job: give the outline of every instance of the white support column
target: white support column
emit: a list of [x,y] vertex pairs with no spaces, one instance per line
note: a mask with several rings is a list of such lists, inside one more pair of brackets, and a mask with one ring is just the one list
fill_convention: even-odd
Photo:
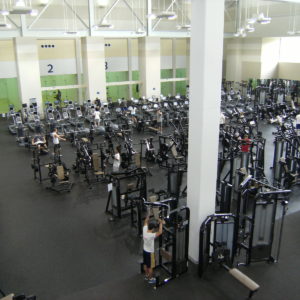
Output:
[[26,103],[29,104],[31,98],[35,98],[37,103],[40,115],[43,117],[42,100],[41,86],[40,73],[38,52],[37,43],[35,38],[25,37],[18,37],[14,39],[14,44],[16,60],[18,80],[19,94],[22,103]]
[[[176,78],[176,57],[177,59],[176,54],[176,40],[174,37],[172,40],[172,78]],[[176,81],[173,81],[172,86],[172,94],[175,95],[176,93]]]
[[[80,38],[76,38],[75,40],[76,58],[76,65],[77,79],[77,83],[78,85],[82,85],[83,84],[82,79],[82,72],[83,74],[82,67],[82,56],[81,49],[82,51],[81,44],[81,40]],[[78,96],[78,100],[79,104],[83,104],[82,93],[82,88],[78,88],[77,94]]]
[[140,86],[141,88],[141,96],[152,97],[152,96],[159,97],[161,93],[160,82],[160,38],[156,37],[143,37],[139,39],[139,59],[140,81],[142,82]]
[[106,100],[106,83],[105,62],[104,41],[104,37],[86,37],[82,39],[82,47],[83,67],[84,79],[86,87],[86,99],[94,100],[98,97],[102,100]]
[[[132,39],[128,38],[127,41],[128,64],[128,81],[132,81]],[[129,99],[133,98],[132,97],[132,85],[130,85],[128,86],[129,90]]]
[[190,81],[190,93],[189,138],[188,183],[187,204],[191,211],[190,230],[189,257],[193,261],[198,263],[199,247],[199,230],[200,226],[207,216],[215,212],[216,181],[217,171],[218,145],[219,125],[222,67],[222,53],[223,37],[224,15],[224,0],[192,0],[192,28],[191,49],[190,72],[191,76]]
[[26,21],[26,16],[24,15],[20,15],[20,20],[21,28],[20,26],[21,36],[26,36],[27,32],[28,33]]
[[192,39],[188,38],[187,39],[186,55],[186,76],[188,79],[189,81],[190,77],[190,40]]
[[147,23],[147,35],[150,36],[151,36],[152,32],[152,18],[150,17],[152,13],[152,0],[147,0],[147,16],[148,14]]
[[89,31],[89,36],[93,36],[93,31],[94,33],[93,27],[95,24],[95,13],[94,0],[88,0],[88,15]]

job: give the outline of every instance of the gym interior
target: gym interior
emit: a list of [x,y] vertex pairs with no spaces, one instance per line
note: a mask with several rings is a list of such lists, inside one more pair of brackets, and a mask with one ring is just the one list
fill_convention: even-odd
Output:
[[4,300],[192,299],[219,300],[253,299],[262,300],[297,300],[300,293],[299,277],[300,217],[300,73],[299,0],[7,0],[0,0],[0,298]]

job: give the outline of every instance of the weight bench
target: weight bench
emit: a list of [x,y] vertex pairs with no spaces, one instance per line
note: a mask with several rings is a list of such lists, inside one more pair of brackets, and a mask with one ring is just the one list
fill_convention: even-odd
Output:
[[258,291],[260,287],[259,285],[246,275],[240,271],[236,268],[230,268],[226,265],[224,264],[222,265],[228,272],[228,273],[238,281],[249,290],[249,294],[248,299],[251,299],[254,293]]
[[141,168],[141,157],[140,153],[135,153],[134,156],[134,161],[137,168]]
[[14,296],[14,294],[10,294],[0,299],[1,300],[12,300]]
[[177,151],[176,148],[175,144],[174,143],[171,147],[171,152],[175,160],[181,160],[185,158],[183,156],[179,156]]
[[72,183],[67,180],[65,180],[65,173],[64,166],[62,165],[60,165],[56,167],[56,176],[58,181],[59,179],[59,181],[55,186],[55,183],[50,187],[49,188],[54,191],[59,192],[63,192],[65,191],[70,192],[73,185],[73,183]]
[[157,134],[160,133],[160,129],[158,128],[152,127],[151,126],[147,127],[149,130]]

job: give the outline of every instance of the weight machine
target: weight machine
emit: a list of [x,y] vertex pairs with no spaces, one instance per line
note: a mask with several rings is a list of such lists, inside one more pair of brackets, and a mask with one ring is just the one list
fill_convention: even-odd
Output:
[[[40,183],[49,179],[52,185],[47,187],[47,188],[57,192],[61,192],[66,191],[70,192],[73,185],[73,183],[69,181],[69,174],[70,170],[66,166],[64,162],[62,162],[60,155],[54,154],[53,161],[45,163],[41,163],[40,155],[37,148],[34,148],[32,152],[32,161],[31,166],[33,170],[34,174],[34,180],[38,179]],[[42,166],[48,169],[47,177],[43,177]]]
[[240,229],[239,249],[245,251],[245,260],[243,264],[249,265],[252,262],[262,261],[275,262],[279,261],[279,256],[283,229],[284,221],[287,209],[289,195],[292,190],[283,190],[272,186],[265,182],[252,178],[252,175],[247,175],[240,184],[236,213]]
[[237,280],[249,290],[249,295],[248,300],[252,297],[254,293],[258,291],[259,285],[237,269],[233,267],[234,261],[237,251],[238,229],[238,222],[234,214],[214,214],[207,217],[200,227],[199,246],[199,256],[198,273],[200,277],[203,277],[205,272],[206,272],[211,264],[214,268],[221,267],[228,271],[229,274]]
[[[106,206],[106,213],[110,214],[112,222],[116,218],[121,218],[126,215],[130,213],[131,217],[132,225],[135,226],[138,222],[138,231],[140,235],[142,233],[141,222],[141,215],[142,203],[143,199],[147,199],[147,189],[146,170],[142,168],[138,168],[124,173],[114,174],[109,176],[108,190],[109,190],[108,198]],[[137,215],[137,219],[133,217]]]
[[[189,235],[190,213],[189,208],[185,206],[173,209],[170,206],[177,202],[172,199],[166,199],[159,202],[143,202],[148,207],[157,210],[154,214],[155,218],[160,218],[166,221],[163,227],[163,232],[158,239],[158,246],[156,258],[156,265],[154,269],[155,277],[156,281],[153,289],[155,289],[163,285],[185,273],[188,269],[188,253]],[[143,262],[141,265],[141,271],[143,274]]]

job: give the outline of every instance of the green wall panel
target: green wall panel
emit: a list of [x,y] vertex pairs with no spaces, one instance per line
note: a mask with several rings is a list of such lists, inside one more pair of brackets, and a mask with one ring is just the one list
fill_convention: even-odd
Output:
[[136,98],[134,99],[139,99],[140,97],[139,89],[139,85],[135,84],[133,85],[132,86],[132,97]]
[[133,71],[132,74],[132,80],[135,81],[139,80],[139,71]]
[[114,102],[115,101],[118,99],[124,98],[127,99],[129,98],[129,89],[128,85],[123,85],[121,86],[108,86],[107,89],[107,98],[111,98]]
[[[70,74],[66,75],[55,75],[41,76],[41,87],[57,86],[61,86],[76,85],[78,84],[77,75],[78,74]],[[78,89],[63,89],[65,90],[61,90],[62,100],[71,100],[74,102],[78,102]],[[50,102],[54,103],[54,101],[56,101],[55,97],[57,93],[57,91],[43,91],[42,93],[42,97],[43,107],[45,104],[45,102]]]
[[106,82],[117,82],[128,81],[129,79],[128,71],[123,71],[121,72],[106,72]]
[[173,78],[173,70],[171,69],[162,69],[161,72],[161,79]]
[[15,108],[16,112],[17,111],[21,109],[21,101],[19,97],[19,93],[18,84],[17,78],[1,78],[0,81],[0,113],[7,113],[8,111],[9,104],[13,104]]
[[176,82],[176,94],[185,95],[186,95],[186,88],[187,82],[185,81],[180,81]]
[[176,78],[185,78],[186,76],[186,69],[176,69]]
[[41,85],[42,87],[57,86],[61,86],[74,85],[78,84],[77,78],[77,74],[70,74],[68,75],[55,75],[41,76]]
[[173,83],[171,82],[162,82],[161,85],[161,94],[165,96],[168,96],[169,94],[172,95],[173,93],[173,87],[172,89]]
[[[75,103],[76,101],[78,104],[78,89],[63,89],[65,90],[61,90],[61,97],[62,101],[67,100],[71,100]],[[42,94],[43,106],[45,106],[45,102],[50,102],[54,103],[56,100],[55,95],[56,97],[57,91],[43,91]]]

